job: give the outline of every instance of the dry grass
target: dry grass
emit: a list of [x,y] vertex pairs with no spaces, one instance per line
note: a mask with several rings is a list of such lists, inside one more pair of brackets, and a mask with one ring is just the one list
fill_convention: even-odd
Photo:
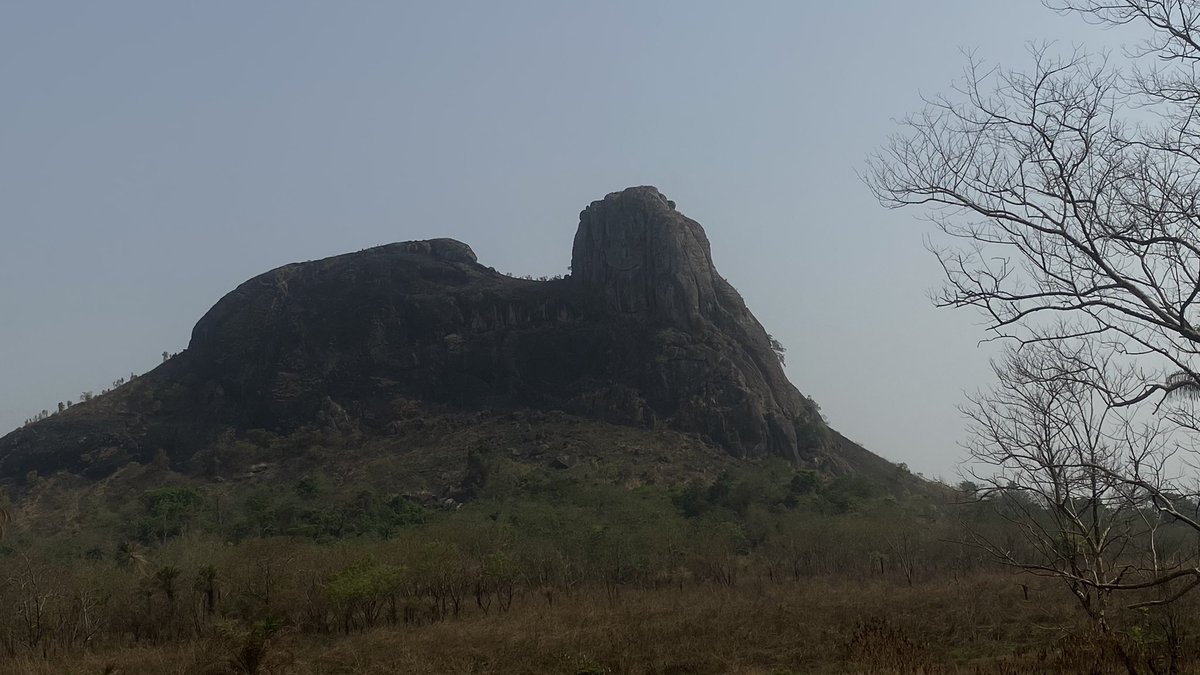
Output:
[[[1049,673],[1094,672],[1090,651],[1072,649],[1062,636],[1079,632],[1078,614],[1061,591],[1050,585],[1035,586],[1025,601],[1018,580],[1008,575],[979,575],[964,582],[899,587],[884,581],[853,582],[842,579],[813,579],[798,583],[747,583],[737,587],[694,587],[620,592],[613,597],[601,590],[576,594],[549,605],[543,598],[527,597],[506,614],[472,612],[457,620],[422,626],[391,627],[345,636],[300,634],[286,629],[268,644],[262,673],[312,674],[457,673],[642,673],[646,674],[725,673]],[[63,673],[154,673],[205,674],[248,672],[231,661],[239,646],[224,637],[178,645],[104,650],[68,657],[28,658],[9,663],[4,672],[44,675]]]

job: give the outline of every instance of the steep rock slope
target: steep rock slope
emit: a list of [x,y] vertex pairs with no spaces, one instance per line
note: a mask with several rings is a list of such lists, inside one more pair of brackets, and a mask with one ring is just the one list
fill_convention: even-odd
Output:
[[768,335],[733,288],[716,272],[704,228],[678,211],[655,187],[637,187],[611,194],[583,209],[574,243],[570,277],[546,281],[515,280],[480,264],[468,245],[447,239],[398,243],[312,262],[287,265],[248,280],[219,301],[195,326],[188,349],[160,367],[109,394],[0,438],[0,479],[63,469],[102,476],[131,460],[145,461],[161,449],[181,463],[218,438],[258,428],[286,433],[307,428],[336,428],[386,434],[398,407],[424,406],[487,411],[522,409],[557,410],[606,422],[695,433],[738,457],[781,456],[799,465],[839,473],[886,466],[885,462],[827,430],[814,405],[787,381]]

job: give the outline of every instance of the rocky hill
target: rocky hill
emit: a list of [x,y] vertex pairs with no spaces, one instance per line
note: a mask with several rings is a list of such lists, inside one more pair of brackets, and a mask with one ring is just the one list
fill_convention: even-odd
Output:
[[814,404],[787,381],[771,339],[730,284],[715,271],[705,230],[653,187],[633,187],[594,202],[581,212],[569,277],[543,281],[511,278],[479,263],[469,245],[449,239],[403,242],[310,262],[287,265],[250,279],[225,296],[196,324],[188,348],[153,371],[101,397],[0,437],[0,480],[20,480],[30,471],[104,477],[133,461],[145,463],[164,452],[174,466],[196,466],[197,453],[254,429],[280,435],[326,429],[383,438],[424,414],[473,414],[488,419],[521,411],[546,411],[590,421],[683,435],[735,457],[778,457],[831,474],[890,471],[894,467],[826,428]]

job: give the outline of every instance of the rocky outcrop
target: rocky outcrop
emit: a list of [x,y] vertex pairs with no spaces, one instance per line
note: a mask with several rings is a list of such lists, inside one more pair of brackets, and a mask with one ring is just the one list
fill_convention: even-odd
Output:
[[590,294],[603,298],[608,312],[659,327],[659,343],[649,380],[640,383],[656,410],[668,410],[675,425],[703,432],[737,455],[779,455],[799,462],[812,461],[823,442],[824,430],[817,409],[788,382],[766,331],[750,312],[738,292],[715,270],[707,237],[700,224],[686,217],[657,189],[646,185],[610,194],[582,211],[573,249],[572,269],[575,280]]
[[721,312],[719,287],[725,283],[715,272],[708,241],[700,225],[677,212],[674,204],[653,187],[638,187],[608,195],[605,199],[594,202],[581,212],[572,254],[572,273],[580,283],[604,299],[608,308],[619,314],[649,317],[664,324],[684,329],[698,328]]
[[120,462],[147,458],[160,448],[182,462],[224,433],[260,428],[287,433],[308,427],[349,428],[385,434],[399,404],[481,410],[552,409],[622,424],[693,431],[737,456],[779,456],[805,466],[845,472],[854,468],[831,438],[814,405],[787,381],[769,337],[735,290],[715,271],[705,230],[653,187],[638,187],[607,195],[581,212],[569,277],[545,281],[514,279],[479,264],[469,245],[448,239],[398,243],[316,261],[287,265],[247,281],[224,297],[196,324],[188,349],[159,368],[110,394],[0,439],[0,477],[62,468],[102,475]]

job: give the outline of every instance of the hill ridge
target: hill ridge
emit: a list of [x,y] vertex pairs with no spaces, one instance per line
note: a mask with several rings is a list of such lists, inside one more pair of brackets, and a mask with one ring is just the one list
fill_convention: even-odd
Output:
[[518,409],[556,410],[607,423],[692,433],[737,457],[783,457],[798,466],[833,473],[855,472],[867,464],[891,466],[828,429],[814,404],[787,380],[773,341],[733,287],[716,271],[704,227],[684,215],[654,186],[639,186],[608,194],[580,212],[569,277],[543,281],[517,280],[482,265],[468,244],[445,238],[394,243],[314,261],[287,264],[249,279],[222,297],[195,325],[188,348],[153,371],[112,392],[0,438],[0,479],[19,479],[29,471],[68,471],[93,476],[105,476],[129,461],[146,462],[161,450],[180,466],[220,438],[258,428],[284,434],[310,428],[344,428],[385,435],[401,402],[448,409],[499,412]]

